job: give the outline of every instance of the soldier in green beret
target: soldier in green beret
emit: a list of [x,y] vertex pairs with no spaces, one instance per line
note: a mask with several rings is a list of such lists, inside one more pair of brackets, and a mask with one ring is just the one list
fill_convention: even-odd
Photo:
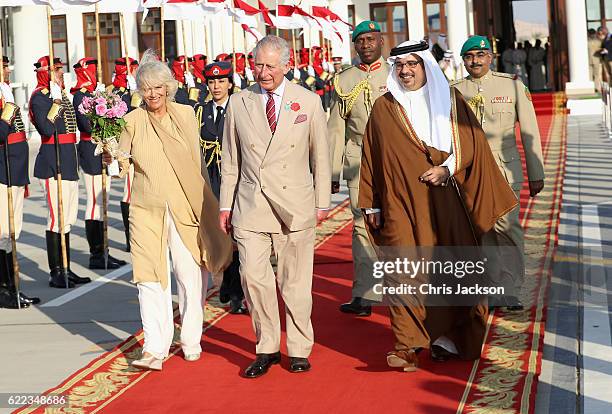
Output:
[[[468,77],[451,83],[451,86],[460,91],[476,115],[486,135],[489,144],[499,167],[518,198],[523,182],[522,161],[516,145],[515,124],[518,120],[520,126],[520,135],[524,150],[531,198],[539,193],[544,187],[544,172],[540,136],[535,112],[529,90],[515,75],[490,71],[493,56],[488,38],[481,36],[473,36],[464,43],[461,53]],[[499,246],[497,253],[498,266],[489,266],[488,269],[498,269],[498,273],[490,275],[500,286],[514,287],[514,292],[507,293],[507,303],[510,309],[522,309],[519,297],[524,277],[524,235],[519,220],[519,206],[497,221],[495,228],[484,236],[482,242],[486,246]]]
[[338,192],[341,171],[349,189],[349,194],[354,220],[352,240],[352,249],[354,265],[354,278],[351,301],[340,306],[340,311],[368,317],[371,313],[370,301],[380,300],[372,291],[373,282],[371,270],[371,259],[368,252],[372,252],[361,210],[357,207],[361,164],[362,139],[372,106],[376,99],[387,91],[386,84],[390,67],[382,57],[383,40],[379,24],[372,21],[364,21],[355,27],[352,36],[356,53],[360,56],[361,63],[336,74],[333,82],[334,88],[328,123],[328,131],[332,148],[332,193]]

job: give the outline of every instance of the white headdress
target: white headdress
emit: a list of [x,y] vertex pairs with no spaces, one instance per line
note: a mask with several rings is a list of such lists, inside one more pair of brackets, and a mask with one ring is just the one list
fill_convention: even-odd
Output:
[[[428,49],[427,41],[406,41],[391,50],[391,56],[386,60],[390,65],[394,65],[396,59],[401,59],[413,54],[419,56],[423,61],[427,80],[426,84],[430,111],[431,133],[431,143],[436,149],[447,152],[452,152],[452,136],[450,116],[451,107],[450,88],[447,80],[435,59]],[[387,89],[399,103],[406,108],[406,90],[402,85],[394,68],[389,74],[387,80]]]

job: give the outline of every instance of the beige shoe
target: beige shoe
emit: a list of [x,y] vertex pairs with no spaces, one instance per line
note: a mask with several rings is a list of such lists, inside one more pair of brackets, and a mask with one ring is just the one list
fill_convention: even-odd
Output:
[[197,354],[187,354],[183,357],[187,361],[192,362],[196,361],[200,359],[201,355],[200,353],[195,353]]
[[149,356],[140,358],[142,359],[133,361],[132,364],[134,367],[145,370],[151,370],[162,371],[162,366],[163,360],[155,357],[149,354]]

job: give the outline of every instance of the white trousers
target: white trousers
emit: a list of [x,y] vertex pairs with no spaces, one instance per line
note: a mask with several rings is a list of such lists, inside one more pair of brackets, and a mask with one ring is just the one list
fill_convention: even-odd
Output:
[[132,184],[134,177],[134,167],[131,163],[128,173],[125,177],[124,184],[124,190],[122,200],[122,202],[130,204],[131,200],[131,190]]
[[[63,207],[64,223],[64,233],[70,232],[71,226],[75,224],[77,219],[78,205],[78,181],[70,181],[62,180]],[[47,225],[46,229],[58,233],[60,232],[59,225],[59,217],[58,198],[57,183],[55,178],[42,179],[44,187],[46,200],[48,208]]]
[[[84,220],[94,220],[103,221],[102,213],[103,211],[102,198],[102,175],[90,175],[83,172],[84,182],[85,180],[87,200]],[[107,204],[110,195],[111,181],[111,177],[107,176],[106,182],[107,192]]]
[[[6,185],[0,183],[0,249],[8,252],[12,252],[12,247],[9,230],[8,200],[7,187]],[[16,239],[18,239],[22,228],[23,208],[25,190],[25,186],[12,186],[12,194],[14,215],[15,235]]]
[[[169,211],[166,210],[166,222],[168,226],[168,248],[172,261],[172,267],[177,283],[179,310],[181,317],[181,330],[180,341],[182,349],[185,355],[198,353],[202,351],[200,343],[203,331],[204,303],[202,292],[206,290],[208,276],[196,262],[187,248],[182,241]],[[140,310],[144,333],[144,342],[143,353],[147,352],[160,359],[167,357],[173,340],[174,330],[170,270],[169,268],[167,289],[163,290],[160,282],[144,282],[138,283]]]

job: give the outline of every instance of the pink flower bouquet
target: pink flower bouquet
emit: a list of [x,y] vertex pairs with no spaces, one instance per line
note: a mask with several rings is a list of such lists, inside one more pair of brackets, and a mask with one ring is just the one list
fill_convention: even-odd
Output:
[[126,104],[117,94],[100,91],[96,91],[92,97],[84,97],[78,108],[79,112],[84,115],[90,120],[92,127],[92,140],[97,144],[94,154],[99,155],[105,150],[115,158],[129,158],[129,155],[119,151],[119,136],[126,123],[123,117],[127,112],[128,108]]

